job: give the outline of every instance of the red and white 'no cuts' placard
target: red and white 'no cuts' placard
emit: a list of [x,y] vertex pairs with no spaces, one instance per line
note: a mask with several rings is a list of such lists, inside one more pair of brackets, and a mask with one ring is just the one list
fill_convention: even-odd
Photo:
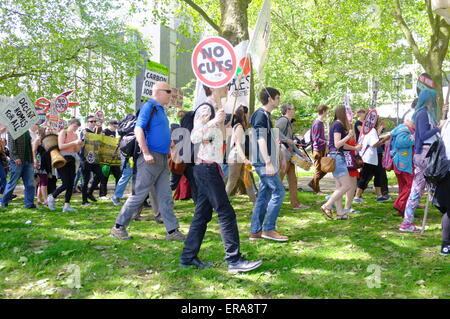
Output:
[[233,78],[236,72],[237,64],[236,56],[232,45],[227,40],[220,37],[210,37],[202,40],[195,48],[192,57],[192,67],[197,79],[205,85],[212,88],[218,88],[227,85]]

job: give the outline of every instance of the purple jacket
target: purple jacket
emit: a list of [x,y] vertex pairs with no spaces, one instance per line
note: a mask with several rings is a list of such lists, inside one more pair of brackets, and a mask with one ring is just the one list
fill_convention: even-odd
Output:
[[416,128],[415,139],[415,154],[422,154],[423,145],[424,141],[431,137],[440,131],[438,128],[434,128],[430,125],[428,115],[427,109],[422,109],[417,113],[415,121]]

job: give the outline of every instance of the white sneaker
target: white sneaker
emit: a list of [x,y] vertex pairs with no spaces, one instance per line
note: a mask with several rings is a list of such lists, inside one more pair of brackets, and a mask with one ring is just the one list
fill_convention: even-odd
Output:
[[56,204],[55,200],[51,194],[47,196],[49,197],[47,199],[48,203],[48,208],[53,211],[55,210],[55,202]]
[[109,200],[109,197],[105,196],[103,196],[98,198],[101,200]]
[[66,206],[68,207],[64,207],[63,210],[64,213],[73,212],[77,212],[77,210],[70,206]]

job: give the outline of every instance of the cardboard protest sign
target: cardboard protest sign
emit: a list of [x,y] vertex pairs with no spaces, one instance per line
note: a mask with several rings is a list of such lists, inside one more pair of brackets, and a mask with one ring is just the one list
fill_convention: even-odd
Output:
[[153,93],[153,87],[156,82],[168,82],[168,77],[170,72],[168,68],[163,65],[149,60],[146,66],[146,68],[142,90],[141,98],[145,100],[150,99]]
[[30,128],[36,124],[39,120],[37,112],[33,104],[29,98],[26,92],[22,92],[13,99],[7,104],[3,106],[0,112],[0,123],[5,126],[6,126],[12,137],[16,139],[22,135]]
[[197,79],[205,85],[212,88],[219,88],[228,84],[234,76],[237,68],[237,59],[233,47],[226,39],[219,37],[208,37],[199,42],[194,49],[192,57],[192,67]]
[[168,105],[169,107],[176,108],[181,108],[183,104],[183,93],[181,89],[175,88],[172,87],[171,90],[172,90],[171,99]]
[[249,107],[250,101],[250,91],[251,69],[251,63],[250,59],[246,55],[247,49],[249,42],[248,40],[242,42],[234,48],[238,63],[238,66],[235,75],[229,84],[227,103],[224,105],[224,109],[227,114],[232,114],[240,105],[244,105]]
[[120,152],[118,149],[119,138],[115,138],[103,135],[91,133],[85,133],[85,157],[88,163],[93,164],[104,164],[112,166],[121,166]]
[[353,121],[353,115],[352,110],[351,108],[348,94],[346,93],[344,96],[344,104],[346,112],[347,119],[349,123],[352,123]]

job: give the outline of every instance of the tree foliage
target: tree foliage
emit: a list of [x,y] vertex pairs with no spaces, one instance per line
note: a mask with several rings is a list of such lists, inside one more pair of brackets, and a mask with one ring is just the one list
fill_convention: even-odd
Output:
[[[405,46],[396,44],[401,38],[401,33],[394,28],[383,27],[390,18],[384,8],[374,5],[372,1],[326,1],[322,0],[297,2],[293,0],[278,0],[273,10],[273,32],[269,60],[266,66],[266,82],[270,85],[277,85],[286,91],[291,91],[291,95],[311,106],[323,103],[335,105],[343,102],[344,92],[365,93],[369,91],[368,82],[372,79],[379,79],[387,92],[395,70],[405,63],[408,57]],[[368,105],[369,100],[361,100],[360,103]]]
[[139,65],[143,62],[139,50],[147,48],[149,45],[139,40],[137,31],[126,27],[126,15],[119,17],[121,1],[81,0],[3,0],[0,12],[0,82],[0,95],[14,95],[25,89],[33,100],[43,95],[50,99],[67,89],[76,88],[75,99],[81,103],[77,108],[77,115],[83,115],[101,108],[106,111],[106,116],[115,116],[128,109],[134,100],[131,88],[132,80],[136,74]]

